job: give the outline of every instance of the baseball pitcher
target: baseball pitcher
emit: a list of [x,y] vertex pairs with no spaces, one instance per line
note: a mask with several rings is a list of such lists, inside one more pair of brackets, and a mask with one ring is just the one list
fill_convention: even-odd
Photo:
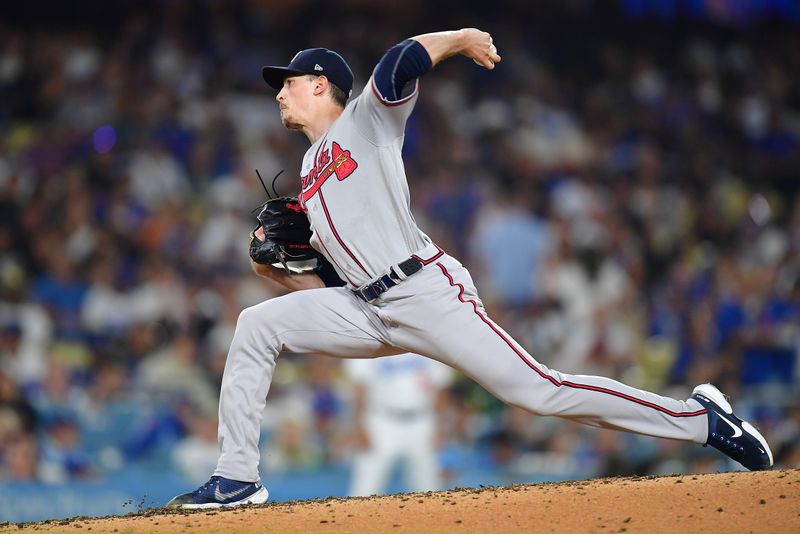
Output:
[[[218,436],[221,452],[213,477],[198,489],[171,499],[169,507],[204,508],[266,502],[268,495],[258,476],[260,418],[280,351],[317,352],[345,358],[416,352],[465,372],[502,401],[537,414],[558,416],[589,425],[714,446],[749,469],[766,469],[772,465],[772,453],[758,430],[735,415],[725,396],[710,383],[697,386],[688,400],[678,400],[635,389],[604,377],[564,374],[540,364],[487,315],[467,269],[428,238],[416,225],[410,210],[409,191],[401,155],[405,125],[418,97],[419,78],[447,57],[463,55],[490,71],[502,60],[489,33],[472,28],[414,36],[389,49],[376,66],[362,93],[348,102],[354,77],[343,57],[322,47],[300,51],[286,67],[265,67],[261,73],[268,85],[276,89],[280,118],[286,128],[303,132],[311,143],[300,168],[301,193],[296,202],[308,218],[311,249],[329,263],[345,285],[327,287],[324,267],[312,273],[294,274],[280,266],[301,243],[274,243],[270,221],[265,219],[253,236],[257,271],[296,291],[243,310],[238,320],[221,384]],[[270,253],[259,255],[262,244]]]

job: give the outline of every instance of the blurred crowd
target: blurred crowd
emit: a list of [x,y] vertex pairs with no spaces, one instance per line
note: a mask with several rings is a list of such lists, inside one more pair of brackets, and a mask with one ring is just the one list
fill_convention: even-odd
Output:
[[[697,383],[711,381],[733,397],[735,407],[763,429],[781,466],[800,467],[800,56],[798,22],[759,18],[742,27],[708,17],[651,20],[624,10],[637,2],[498,2],[490,15],[476,2],[326,2],[122,2],[100,8],[82,2],[33,22],[24,9],[0,18],[0,481],[35,480],[51,483],[102,476],[123,469],[175,469],[194,481],[204,481],[216,465],[216,395],[239,310],[282,292],[250,272],[246,250],[254,209],[264,195],[254,169],[269,177],[287,168],[274,185],[280,194],[296,194],[305,138],[282,129],[271,91],[260,78],[260,65],[286,63],[301,47],[337,48],[353,66],[358,93],[383,51],[409,35],[471,24],[492,32],[504,60],[492,74],[462,58],[446,61],[421,81],[418,105],[408,124],[405,151],[414,212],[422,229],[471,269],[490,314],[543,363],[562,371],[612,376],[626,383],[685,399]],[[695,472],[730,468],[719,455],[694,446],[582,427],[552,418],[538,418],[503,405],[461,376],[446,390],[440,405],[440,462],[453,481],[466,467],[483,466],[516,478]],[[265,414],[262,467],[271,471],[347,465],[352,455],[352,389],[337,359],[293,354],[281,356]]]

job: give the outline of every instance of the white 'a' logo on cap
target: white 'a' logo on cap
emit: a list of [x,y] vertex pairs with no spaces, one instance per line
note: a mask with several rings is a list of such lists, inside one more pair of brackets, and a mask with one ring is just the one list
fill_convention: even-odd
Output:
[[315,64],[314,69],[316,71],[322,71],[323,69],[319,64]]

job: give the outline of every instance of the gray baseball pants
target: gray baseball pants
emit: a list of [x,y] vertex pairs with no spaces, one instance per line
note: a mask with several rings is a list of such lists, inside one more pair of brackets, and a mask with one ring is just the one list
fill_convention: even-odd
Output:
[[344,358],[371,357],[408,352],[421,353],[462,371],[504,402],[536,414],[563,417],[583,424],[705,444],[708,427],[706,412],[695,400],[680,401],[630,387],[608,378],[560,373],[539,363],[486,315],[468,271],[454,258],[443,255],[371,303],[364,302],[347,288],[329,288],[300,291],[266,301],[241,312],[225,366],[220,397],[218,439],[222,451],[214,474],[240,481],[258,481],[260,422],[279,352],[286,350],[299,353],[320,353]]

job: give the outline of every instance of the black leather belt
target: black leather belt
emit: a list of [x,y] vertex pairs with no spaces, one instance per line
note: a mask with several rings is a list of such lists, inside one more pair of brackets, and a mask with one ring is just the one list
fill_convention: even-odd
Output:
[[[387,274],[385,274],[373,282],[359,289],[354,290],[354,293],[366,302],[370,302],[389,289],[397,285],[397,284],[404,279],[395,272],[395,267],[392,267]],[[421,270],[423,266],[422,262],[415,258],[409,258],[396,266],[407,278]]]

